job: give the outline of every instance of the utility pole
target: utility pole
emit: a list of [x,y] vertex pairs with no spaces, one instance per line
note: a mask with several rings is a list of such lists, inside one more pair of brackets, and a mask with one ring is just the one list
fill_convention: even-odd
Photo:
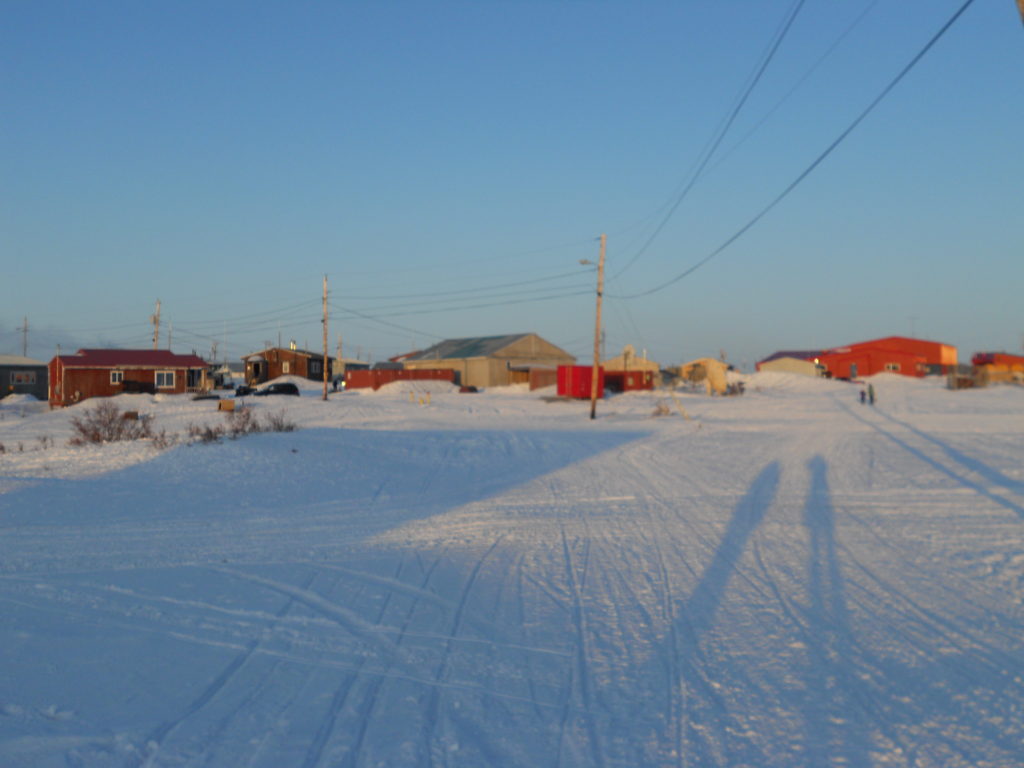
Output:
[[172,346],[173,322],[170,322],[168,329],[168,351],[170,351]]
[[606,234],[601,234],[600,239],[600,250],[598,268],[594,346],[594,358],[592,370],[591,389],[591,401],[590,420],[596,419],[596,403],[598,395],[600,355],[601,327],[601,315],[603,291],[605,257],[606,245]]
[[23,319],[23,324],[20,328],[16,329],[22,332],[23,338],[23,357],[27,357],[29,323],[26,315]]
[[155,313],[151,316],[150,320],[154,327],[153,342],[153,349],[157,351],[159,342],[159,327],[160,323],[161,301],[157,298]]
[[328,281],[326,273],[323,279],[323,363],[323,394],[322,398],[325,402],[328,398]]
[[1017,5],[1021,16],[1022,22],[1024,24],[1024,0],[1017,0]]

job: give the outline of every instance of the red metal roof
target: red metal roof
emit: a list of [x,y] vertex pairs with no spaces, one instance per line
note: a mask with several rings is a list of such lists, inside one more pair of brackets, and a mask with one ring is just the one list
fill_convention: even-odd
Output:
[[203,359],[193,354],[185,355],[176,354],[168,350],[89,349],[81,349],[72,355],[64,355],[57,357],[65,367],[93,367],[104,368],[127,367],[162,368],[204,368],[208,365]]

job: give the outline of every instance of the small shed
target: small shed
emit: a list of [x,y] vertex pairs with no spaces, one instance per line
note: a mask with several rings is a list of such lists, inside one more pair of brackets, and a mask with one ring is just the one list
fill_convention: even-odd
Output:
[[48,391],[48,375],[47,366],[45,362],[22,356],[14,355],[0,355],[0,398],[10,394],[28,394],[39,400],[46,400]]

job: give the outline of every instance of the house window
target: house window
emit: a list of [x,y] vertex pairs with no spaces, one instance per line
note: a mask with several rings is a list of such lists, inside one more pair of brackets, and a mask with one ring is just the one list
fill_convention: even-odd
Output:
[[309,368],[310,374],[318,374],[322,372],[321,363],[318,361],[310,361]]
[[902,369],[899,363],[885,363],[885,370],[888,371],[898,372]]
[[282,362],[282,373],[285,374],[289,374],[290,372],[290,363],[289,361],[286,361]]
[[175,375],[174,371],[157,371],[155,374],[155,384],[157,388],[174,388],[175,384]]
[[13,385],[35,385],[36,381],[36,373],[33,371],[12,371],[10,375],[10,383]]
[[122,384],[124,379],[124,375],[123,371],[119,371],[115,370],[110,372],[110,384],[113,385]]

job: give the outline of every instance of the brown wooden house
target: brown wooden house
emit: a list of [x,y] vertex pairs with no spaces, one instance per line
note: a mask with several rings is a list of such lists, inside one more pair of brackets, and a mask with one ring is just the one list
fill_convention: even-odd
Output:
[[50,407],[70,405],[92,397],[104,397],[127,393],[155,393],[178,394],[203,391],[209,388],[207,374],[208,364],[195,354],[183,355],[164,350],[81,349],[73,354],[56,356],[48,363],[49,399]]
[[[324,358],[322,354],[292,347],[288,348],[272,347],[253,353],[242,358],[245,364],[245,383],[250,386],[255,386],[276,378],[287,375],[297,376],[316,381],[322,381],[324,372]],[[333,358],[327,357],[327,366],[333,365]]]

